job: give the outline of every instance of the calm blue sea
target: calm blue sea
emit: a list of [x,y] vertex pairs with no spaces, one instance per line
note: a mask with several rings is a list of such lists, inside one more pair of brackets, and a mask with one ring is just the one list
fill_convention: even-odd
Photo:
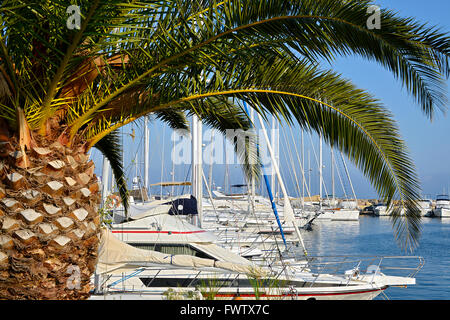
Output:
[[[422,234],[419,247],[410,253],[401,250],[395,241],[391,221],[389,217],[360,216],[360,221],[321,221],[314,224],[312,231],[306,231],[302,232],[309,255],[322,256],[350,255],[355,256],[399,256],[409,255],[420,256],[424,258],[425,264],[416,277],[417,284],[406,288],[388,288],[385,292],[388,298],[392,300],[450,300],[450,219],[428,218],[422,218]],[[409,260],[401,261],[407,266],[416,267],[417,260]],[[376,299],[385,299],[382,295]],[[382,271],[387,274],[387,271]]]

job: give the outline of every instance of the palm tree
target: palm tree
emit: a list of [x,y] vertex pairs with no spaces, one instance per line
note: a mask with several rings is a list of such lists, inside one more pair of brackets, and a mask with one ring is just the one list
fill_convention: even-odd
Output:
[[[99,227],[97,211],[99,199],[93,164],[86,155],[90,148],[97,147],[111,162],[125,201],[126,192],[119,161],[117,129],[148,114],[154,114],[175,127],[186,127],[186,115],[196,114],[206,123],[223,131],[230,128],[250,128],[250,123],[240,106],[245,101],[263,116],[272,114],[291,123],[298,122],[302,128],[320,133],[329,144],[343,151],[366,175],[386,202],[398,201],[397,214],[403,206],[408,209],[405,218],[393,215],[397,239],[406,247],[414,247],[420,234],[420,223],[416,203],[420,189],[414,166],[394,120],[388,110],[376,99],[336,73],[321,66],[321,61],[333,61],[336,56],[355,54],[377,62],[393,73],[416,99],[425,114],[431,119],[437,109],[444,109],[446,96],[442,85],[450,70],[448,63],[449,38],[437,29],[387,10],[381,12],[381,29],[367,29],[368,10],[372,1],[330,0],[259,0],[192,1],[170,0],[139,1],[127,0],[80,0],[72,7],[70,1],[58,0],[32,4],[17,0],[4,0],[0,8],[0,115],[1,171],[0,298],[71,299],[89,297],[89,279],[95,269]],[[74,289],[67,285],[75,265],[80,272],[81,287]],[[244,168],[251,173],[257,166],[249,165]]]

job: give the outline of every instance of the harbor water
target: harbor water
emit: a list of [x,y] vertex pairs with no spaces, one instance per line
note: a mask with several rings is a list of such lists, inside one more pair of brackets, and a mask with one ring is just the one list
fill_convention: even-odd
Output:
[[[405,288],[390,287],[385,292],[386,296],[380,295],[376,299],[384,299],[388,298],[392,300],[450,300],[450,219],[428,218],[422,218],[422,232],[419,245],[413,252],[406,252],[399,247],[395,240],[391,219],[386,217],[361,216],[358,221],[318,221],[314,223],[312,231],[306,231],[302,232],[309,255],[314,256],[337,256],[341,255],[362,256],[421,256],[425,261],[424,266],[416,276],[416,285]],[[411,262],[414,267],[418,264],[413,259]]]

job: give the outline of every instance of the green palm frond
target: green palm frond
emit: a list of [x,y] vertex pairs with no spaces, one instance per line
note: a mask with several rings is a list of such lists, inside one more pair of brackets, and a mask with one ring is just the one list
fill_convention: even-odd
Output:
[[[217,72],[203,88],[194,79],[190,82],[193,93],[189,95],[187,86],[179,92],[180,96],[170,103],[146,106],[138,111],[142,114],[154,112],[168,108],[190,109],[205,117],[209,110],[222,110],[227,116],[231,116],[223,102],[233,99],[246,101],[263,115],[272,114],[282,117],[290,123],[297,122],[306,130],[313,130],[321,134],[328,143],[339,148],[354,162],[373,183],[380,196],[389,204],[394,200],[400,200],[402,207],[412,208],[419,195],[420,188],[414,167],[391,114],[375,99],[367,93],[357,88],[350,82],[330,71],[323,71],[305,61],[294,65],[288,60],[278,56],[265,62],[260,60],[255,64],[235,62],[229,63],[229,69],[240,70],[239,74],[225,71],[222,78]],[[414,246],[420,234],[417,229],[417,218],[413,211],[408,210],[404,224],[397,223],[397,239],[407,239],[407,245]],[[221,131],[231,127],[231,123],[225,123]],[[208,103],[212,105],[208,108],[201,108]],[[243,123],[246,119],[239,119],[237,123]],[[220,129],[220,123],[213,125]],[[174,98],[174,90],[169,97]],[[161,95],[161,100],[167,99]],[[215,119],[217,112],[211,119]],[[216,109],[212,106],[221,106]]]
[[218,96],[203,99],[197,102],[189,103],[193,106],[189,109],[191,114],[197,114],[205,124],[223,134],[233,146],[242,168],[247,178],[253,178],[258,182],[261,172],[261,160],[258,153],[258,143],[256,133],[252,130],[253,126],[248,116],[245,112],[243,107],[239,105],[238,101],[235,101]]
[[[211,98],[172,107],[168,106],[159,110],[148,112],[148,106],[138,105],[139,113],[154,114],[156,118],[167,124],[174,129],[190,130],[186,118],[186,114],[190,116],[194,114],[198,115],[205,125],[215,129],[226,136],[229,130],[234,132],[240,137],[237,139],[230,137],[230,141],[233,145],[242,166],[244,173],[249,177],[259,178],[261,163],[260,159],[257,153],[257,142],[253,132],[248,131],[252,128],[249,118],[240,106],[229,99],[215,98]],[[108,124],[113,122],[105,118],[97,118],[98,122],[93,122],[88,126],[90,134],[86,135],[86,140],[90,146],[94,146],[106,136],[118,128],[136,120],[132,118],[125,118],[123,122],[119,121],[113,126],[108,127]],[[109,113],[112,118],[116,116],[113,114]]]
[[189,123],[184,112],[176,109],[167,108],[169,109],[162,110],[155,113],[156,118],[169,125],[169,127],[173,129],[184,130],[189,130]]
[[129,81],[93,106],[72,128],[72,135],[98,110],[126,91],[152,78],[171,71],[182,72],[186,67],[198,64],[217,67],[217,61],[228,60],[232,57],[228,54],[233,49],[233,58],[248,58],[248,50],[244,53],[239,47],[263,43],[265,52],[277,47],[291,53],[293,49],[309,59],[320,58],[332,59],[336,54],[343,55],[354,53],[378,62],[393,72],[395,76],[399,77],[421,104],[424,112],[431,117],[435,108],[443,108],[446,102],[441,72],[448,73],[448,37],[432,28],[413,24],[410,19],[400,19],[388,11],[382,18],[386,25],[382,30],[370,30],[366,28],[368,2],[336,2],[332,5],[327,1],[304,1],[300,3],[293,1],[288,5],[277,5],[277,1],[264,6],[267,12],[263,10],[257,0],[250,3],[230,1],[216,8],[211,7],[207,12],[214,12],[213,17],[206,15],[197,18],[195,24],[190,18],[198,8],[194,5],[177,3],[179,14],[175,22],[167,19],[160,21],[155,29],[145,29],[142,33],[148,40],[138,44],[139,49],[129,57],[139,62],[131,68],[135,76]]
[[128,213],[129,205],[129,201],[127,185],[125,176],[123,171],[122,158],[122,145],[121,147],[119,132],[115,131],[110,133],[97,142],[95,146],[110,163],[111,169],[115,178],[124,209],[126,214]]
[[[298,122],[303,129],[315,131],[322,134],[327,142],[345,152],[370,180],[382,197],[388,201],[398,200],[402,206],[408,208],[406,218],[394,216],[397,238],[412,246],[418,241],[420,219],[415,215],[415,201],[420,189],[414,166],[391,114],[372,96],[331,71],[323,71],[319,66],[324,60],[332,63],[337,56],[357,55],[377,63],[394,75],[415,99],[426,116],[432,120],[438,110],[446,111],[447,98],[444,81],[450,76],[449,55],[450,37],[436,27],[399,14],[391,10],[381,9],[382,29],[367,28],[368,8],[375,2],[367,0],[248,0],[204,1],[160,0],[139,1],[129,0],[77,0],[82,16],[79,30],[67,28],[67,8],[73,2],[65,0],[25,3],[21,0],[5,0],[0,7],[0,115],[12,129],[16,127],[16,108],[23,109],[32,130],[51,137],[64,135],[68,143],[83,142],[95,145],[114,130],[145,115],[154,114],[172,127],[187,128],[186,115],[196,113],[209,125],[222,131],[232,128],[247,127],[249,123],[239,105],[244,100],[264,116],[273,114],[289,123]],[[241,156],[247,157],[253,152],[251,147],[243,149]]]

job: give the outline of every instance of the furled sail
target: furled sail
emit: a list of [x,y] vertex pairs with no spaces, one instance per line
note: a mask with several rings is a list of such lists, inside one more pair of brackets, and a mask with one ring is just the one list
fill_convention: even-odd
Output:
[[104,228],[102,229],[99,250],[99,258],[97,266],[97,273],[101,274],[106,273],[113,273],[123,268],[131,268],[161,266],[183,268],[217,268],[239,273],[253,274],[263,275],[267,273],[263,268],[250,264],[246,265],[225,261],[217,261],[213,259],[208,259],[185,255],[175,255],[165,254],[160,252],[136,248],[125,243],[116,238],[109,230]]

